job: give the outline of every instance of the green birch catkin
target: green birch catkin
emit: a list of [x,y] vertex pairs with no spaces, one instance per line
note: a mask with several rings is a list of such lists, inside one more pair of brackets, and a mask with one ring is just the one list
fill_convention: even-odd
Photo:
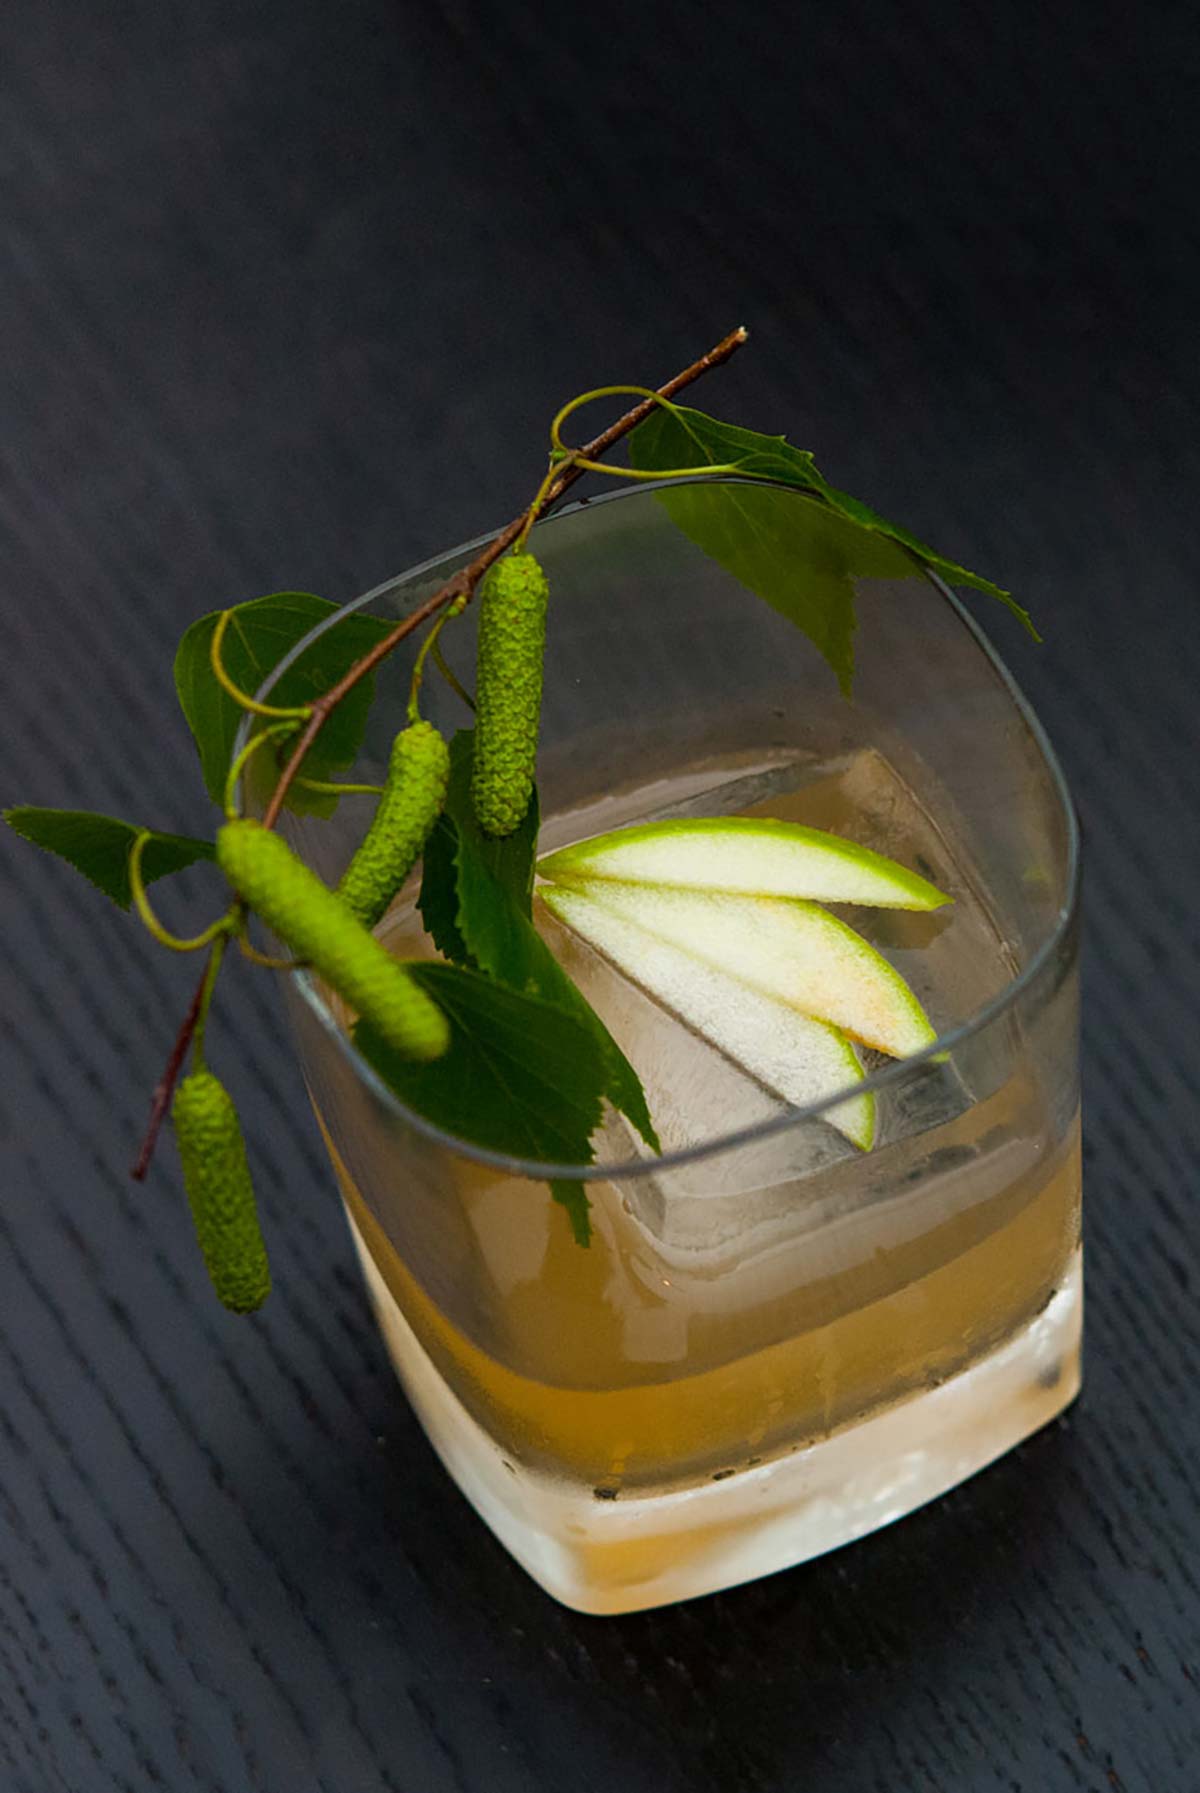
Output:
[[253,819],[245,818],[226,823],[217,834],[217,860],[234,889],[300,959],[306,960],[390,1044],[405,1057],[426,1060],[439,1057],[449,1047],[449,1026],[440,1009],[331,890],[293,854],[284,841]]
[[428,721],[419,721],[401,731],[394,739],[385,788],[367,832],[338,885],[338,896],[368,929],[376,924],[415,863],[444,805],[449,777],[449,748],[437,729]]
[[515,831],[526,813],[533,788],[542,690],[548,584],[538,561],[524,552],[506,555],[491,568],[481,589],[478,637],[475,738],[472,789],[474,808],[481,828],[490,835],[503,836]]
[[214,1075],[202,1069],[181,1080],[173,1100],[172,1119],[196,1235],[214,1288],[223,1304],[234,1312],[247,1313],[260,1307],[272,1287],[269,1266],[259,1223],[240,1123],[232,1098]]

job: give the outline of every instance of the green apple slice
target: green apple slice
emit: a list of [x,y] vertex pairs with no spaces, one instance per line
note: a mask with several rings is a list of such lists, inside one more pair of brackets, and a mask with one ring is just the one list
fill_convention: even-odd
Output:
[[769,818],[730,817],[685,819],[630,827],[577,843],[548,856],[539,865],[540,874],[556,883],[603,879],[640,884],[683,886],[690,889],[931,911],[952,900],[931,883],[895,861],[835,834]]
[[[863,1080],[865,1073],[851,1043],[840,1030],[744,984],[726,970],[699,959],[614,909],[606,899],[613,887],[606,885],[601,900],[588,887],[547,886],[538,892],[548,908],[561,921],[696,1032],[714,1044],[764,1086],[796,1106],[807,1106]],[[827,1117],[856,1147],[869,1151],[875,1132],[875,1098],[868,1094],[850,1097],[830,1110]]]
[[571,886],[599,906],[743,985],[815,1019],[831,1023],[858,1041],[895,1057],[904,1057],[932,1043],[936,1036],[918,1000],[900,974],[855,931],[814,904],[804,901],[688,890],[668,886],[596,880]]

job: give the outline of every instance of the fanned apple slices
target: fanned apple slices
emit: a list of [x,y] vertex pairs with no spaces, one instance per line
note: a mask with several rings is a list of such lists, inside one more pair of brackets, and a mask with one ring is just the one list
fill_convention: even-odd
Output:
[[[915,995],[897,971],[855,931],[817,905],[830,901],[931,911],[951,900],[931,883],[894,861],[831,833],[773,820],[722,817],[638,826],[588,840],[548,856],[539,865],[541,898],[553,914],[668,1009],[789,1103],[804,1106],[850,1088],[866,1076],[852,1041],[898,1058],[931,1044],[936,1034]],[[854,1145],[868,1150],[875,1138],[875,1103],[866,1093],[838,1104],[827,1117]]]

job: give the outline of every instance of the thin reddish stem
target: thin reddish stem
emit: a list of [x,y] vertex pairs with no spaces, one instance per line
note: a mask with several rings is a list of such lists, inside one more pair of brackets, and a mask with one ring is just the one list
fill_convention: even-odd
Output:
[[150,1112],[138,1157],[131,1170],[131,1177],[141,1182],[146,1176],[163,1122],[170,1106],[172,1095],[199,1020],[208,976],[208,960],[197,985],[166,1065],[153,1094]]

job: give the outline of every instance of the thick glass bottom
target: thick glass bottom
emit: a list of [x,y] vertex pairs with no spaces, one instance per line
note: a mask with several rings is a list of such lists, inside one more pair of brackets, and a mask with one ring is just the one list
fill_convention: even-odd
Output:
[[998,1348],[956,1376],[775,1459],[702,1484],[653,1494],[609,1499],[512,1463],[452,1393],[416,1338],[348,1215],[370,1295],[395,1368],[430,1440],[463,1493],[514,1557],[547,1592],[570,1608],[593,1614],[621,1614],[699,1596],[796,1565],[897,1520],[966,1479],[1057,1416],[1079,1392],[1083,1266],[1076,1252],[1056,1293],[1037,1316]]

